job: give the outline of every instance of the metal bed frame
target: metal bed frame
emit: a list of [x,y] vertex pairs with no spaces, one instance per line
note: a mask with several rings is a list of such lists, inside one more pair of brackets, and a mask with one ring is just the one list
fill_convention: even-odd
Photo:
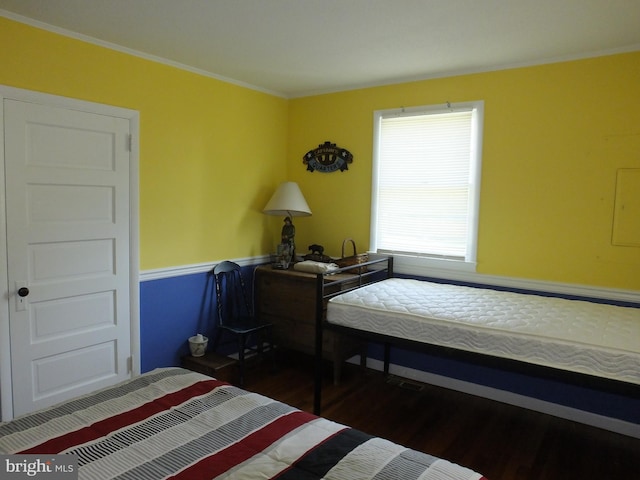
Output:
[[[326,319],[327,302],[332,298],[341,294],[394,276],[392,256],[377,256],[367,262],[342,268],[330,274],[317,274],[316,295],[314,413],[320,416],[322,405],[323,359],[322,350],[324,329],[328,329],[366,340],[382,344],[384,348],[384,375],[389,373],[391,347],[395,346],[411,350],[433,354],[505,371],[518,373],[544,379],[559,381],[573,385],[620,395],[634,399],[640,399],[640,385],[582,373],[571,372],[557,368],[537,365],[523,361],[509,359],[416,341],[391,336],[328,323]],[[332,280],[333,273],[348,273],[349,275],[338,275]],[[363,271],[357,270],[361,267],[367,267]]]

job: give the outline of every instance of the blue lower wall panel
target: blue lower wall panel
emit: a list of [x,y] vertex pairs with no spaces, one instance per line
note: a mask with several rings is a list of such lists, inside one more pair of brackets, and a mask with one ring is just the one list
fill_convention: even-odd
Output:
[[214,326],[210,318],[210,297],[205,290],[208,274],[203,273],[141,282],[140,287],[140,300],[141,316],[140,320],[141,352],[141,371],[145,372],[155,368],[180,365],[180,357],[189,353],[188,338],[198,333],[208,336],[212,333]]
[[[208,272],[200,273],[146,281],[140,283],[140,307],[141,371],[146,372],[160,367],[179,366],[181,357],[189,353],[188,338],[200,332],[210,339],[208,350],[211,351],[211,342],[216,330],[214,289],[213,278]],[[254,267],[243,267],[242,272],[247,286],[252,286]],[[220,351],[226,354],[234,352],[234,346],[222,345]]]

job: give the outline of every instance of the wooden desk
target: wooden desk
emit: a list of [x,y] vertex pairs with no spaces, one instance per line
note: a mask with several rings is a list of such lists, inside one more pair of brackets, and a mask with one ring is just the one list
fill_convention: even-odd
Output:
[[[270,266],[259,266],[255,271],[256,312],[264,322],[272,323],[274,342],[278,347],[306,353],[311,355],[315,354],[316,278],[315,274],[300,272],[291,269],[285,270],[274,269]],[[363,343],[335,332],[328,331],[323,334],[323,358],[332,360],[334,369],[334,384],[339,382],[342,363],[347,359],[355,355],[361,354],[361,364],[365,360]],[[338,274],[345,277],[352,277],[348,274]]]

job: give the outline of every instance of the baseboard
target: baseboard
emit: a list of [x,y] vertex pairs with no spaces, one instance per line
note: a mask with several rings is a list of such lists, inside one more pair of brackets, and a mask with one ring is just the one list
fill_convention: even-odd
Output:
[[[390,364],[389,373],[401,377],[469,394],[542,413],[632,437],[640,439],[640,425],[545,401],[481,385],[463,381],[406,367]],[[383,371],[383,361],[367,358],[367,367],[379,371]],[[359,357],[355,357],[348,362],[359,364]]]

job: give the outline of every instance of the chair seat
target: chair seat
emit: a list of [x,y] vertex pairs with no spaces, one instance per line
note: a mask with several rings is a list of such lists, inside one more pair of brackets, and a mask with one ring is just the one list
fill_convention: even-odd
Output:
[[239,334],[249,334],[271,326],[271,324],[261,323],[256,323],[255,318],[248,317],[238,318],[239,319],[228,320],[224,325],[220,325],[220,327],[231,332]]

